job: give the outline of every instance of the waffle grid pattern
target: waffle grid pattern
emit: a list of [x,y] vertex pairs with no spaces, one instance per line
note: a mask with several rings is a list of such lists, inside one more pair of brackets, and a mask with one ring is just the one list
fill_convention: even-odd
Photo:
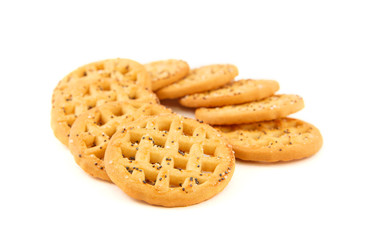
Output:
[[[162,191],[166,191],[170,188],[179,188],[184,191],[193,187],[204,183],[210,178],[219,164],[223,163],[223,155],[225,154],[224,145],[214,139],[210,139],[208,133],[204,127],[195,127],[182,121],[182,118],[177,118],[166,121],[148,121],[139,126],[123,129],[124,137],[117,139],[120,146],[122,157],[120,161],[134,179],[153,186],[158,190]],[[222,178],[218,181],[224,180],[224,176],[220,174]]]

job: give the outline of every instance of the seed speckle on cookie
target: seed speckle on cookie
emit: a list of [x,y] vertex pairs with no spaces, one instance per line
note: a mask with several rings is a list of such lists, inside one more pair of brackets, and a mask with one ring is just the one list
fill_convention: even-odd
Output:
[[238,70],[236,66],[229,64],[217,64],[213,65],[209,65],[194,69],[193,68],[186,77],[179,81],[175,83],[160,89],[156,92],[157,96],[161,99],[173,99],[182,97],[186,95],[210,90],[218,88],[226,84],[234,79],[238,74]]
[[273,95],[279,89],[279,85],[277,81],[271,80],[263,80],[241,79],[243,80],[234,81],[227,84],[217,89],[195,94],[188,95],[180,99],[180,104],[187,107],[213,107],[240,104],[260,100]]
[[276,119],[285,117],[302,109],[304,105],[303,99],[299,95],[284,94],[276,95],[261,100],[243,104],[219,107],[211,108],[200,108],[196,109],[195,114],[196,118],[213,125],[226,125],[248,123]]

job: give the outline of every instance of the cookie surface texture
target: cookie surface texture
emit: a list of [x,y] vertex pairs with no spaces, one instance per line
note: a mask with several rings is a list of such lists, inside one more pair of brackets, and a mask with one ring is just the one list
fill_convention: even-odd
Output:
[[206,124],[202,124],[192,119],[188,119],[177,115],[162,115],[138,120],[129,124],[125,124],[123,130],[116,133],[110,141],[105,154],[105,164],[106,170],[111,180],[130,196],[136,199],[145,201],[150,204],[171,207],[192,205],[209,199],[224,189],[230,180],[233,174],[235,163],[233,152],[231,147],[218,131]]
[[98,106],[108,102],[119,101],[134,100],[144,102],[159,102],[155,94],[137,85],[125,83],[123,83],[113,78],[104,78],[100,76],[94,75],[92,76],[87,76],[62,88],[56,88],[52,104],[51,119],[51,125],[55,135],[63,144],[67,145],[68,143],[69,131],[76,118],[82,113],[96,106]]
[[177,82],[166,87],[162,88],[156,92],[157,96],[161,99],[173,99],[185,96],[186,95],[210,90],[218,88],[226,84],[234,79],[238,74],[238,70],[236,66],[228,64],[216,64],[214,65],[209,65],[198,68],[191,70],[189,74],[183,79]]
[[63,88],[72,83],[79,82],[81,78],[92,76],[100,77],[105,78],[112,78],[122,83],[131,83],[151,90],[151,80],[150,76],[143,65],[135,61],[128,59],[119,58],[115,59],[109,59],[93,62],[82,66],[76,69],[64,77],[58,84],[57,88]]
[[106,173],[104,163],[104,155],[111,136],[124,124],[138,119],[145,116],[153,116],[163,114],[170,114],[171,110],[161,105],[152,103],[144,103],[133,101],[125,101],[123,102],[110,102],[94,108],[80,115],[74,123],[70,131],[69,144],[69,148],[74,157],[75,160],[82,169],[92,176],[108,181],[110,180]]
[[259,100],[273,95],[277,91],[279,90],[279,85],[277,81],[271,80],[260,80],[244,79],[242,80],[234,81],[225,85],[221,88],[205,92],[188,95],[180,99],[180,104],[187,107],[213,107],[231,105],[244,103]]
[[180,60],[170,59],[168,60],[162,60],[148,63],[144,64],[145,68],[148,72],[152,81],[152,90],[155,91],[161,88],[169,85],[180,80],[186,76],[189,72],[189,66],[187,62]]
[[296,160],[308,157],[318,152],[322,145],[323,141],[320,131],[313,125],[300,120],[289,118],[282,118],[284,119],[279,119],[257,123],[239,125],[225,126],[221,126],[217,127],[233,146],[236,158],[243,160],[266,162],[272,162]]
[[276,95],[257,101],[244,104],[227,106],[212,108],[200,108],[196,109],[195,114],[196,118],[210,124],[217,125],[224,125],[248,123],[270,120],[285,117],[300,110],[304,107],[303,99],[297,95],[284,94],[280,95]]

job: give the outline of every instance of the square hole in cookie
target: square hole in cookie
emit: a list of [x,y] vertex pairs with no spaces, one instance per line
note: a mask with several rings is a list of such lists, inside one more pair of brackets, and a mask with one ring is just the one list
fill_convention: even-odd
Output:
[[188,136],[193,136],[193,132],[194,134],[195,127],[185,123],[183,123],[183,135]]
[[187,142],[179,142],[179,147],[178,151],[180,155],[181,154],[183,156],[185,156],[185,154],[189,154],[190,153],[190,149],[192,145],[191,143]]
[[158,148],[164,148],[165,144],[166,138],[156,137],[152,137],[153,141],[153,145]]
[[180,170],[185,170],[186,168],[187,163],[187,159],[183,157],[181,156],[183,155],[179,155],[179,156],[174,157],[174,168]]
[[129,139],[131,143],[131,144],[135,144],[136,145],[140,143],[142,136],[142,134],[140,133],[134,132],[130,132],[130,139]]
[[101,113],[100,113],[98,114],[97,114],[94,120],[94,124],[99,125],[97,126],[101,126],[105,124],[106,122],[102,117]]
[[91,96],[92,92],[91,91],[91,87],[89,86],[85,86],[85,90],[83,94],[83,98],[86,97],[87,97]]
[[116,106],[112,108],[111,111],[112,115],[118,117],[125,115],[125,110],[120,106]]
[[97,86],[98,90],[103,91],[110,91],[112,90],[111,83],[109,81],[105,80],[102,82]]
[[75,120],[75,117],[74,117],[70,115],[68,119],[67,117],[66,123],[69,128],[71,128],[71,127]]
[[150,151],[150,161],[148,161],[152,164],[156,164],[155,163],[161,164],[163,157],[160,153],[152,151],[151,153]]
[[170,130],[171,122],[172,121],[162,121],[164,122],[159,121],[158,123],[158,127],[159,131],[164,131],[162,132],[166,133]]
[[84,140],[85,143],[87,148],[92,148],[97,146],[97,137],[93,136],[94,135],[89,135],[89,137],[86,137]]
[[61,109],[65,115],[75,114],[75,106],[76,108],[75,104],[73,104],[69,103],[71,104],[66,104],[62,107],[61,108]]
[[113,125],[109,125],[111,126],[104,128],[105,135],[106,134],[109,138],[110,140],[111,138],[115,133],[118,129],[117,128],[117,127]]
[[128,158],[130,160],[135,160],[136,150],[134,148],[126,146],[121,146],[121,151],[123,159],[124,158]]
[[202,165],[202,170],[201,168],[202,173],[210,173],[214,172],[215,169],[217,165],[217,163],[212,163],[207,161],[205,162],[204,162],[200,165]]
[[214,145],[205,144],[204,146],[203,144],[203,153],[204,157],[214,157],[215,155],[216,146]]
[[168,186],[171,188],[178,188],[182,187],[182,185],[185,179],[182,177],[171,176],[173,175],[169,176],[170,179],[169,182],[170,185]]
[[138,99],[139,97],[138,93],[133,91],[132,91],[128,94],[128,98],[132,100]]

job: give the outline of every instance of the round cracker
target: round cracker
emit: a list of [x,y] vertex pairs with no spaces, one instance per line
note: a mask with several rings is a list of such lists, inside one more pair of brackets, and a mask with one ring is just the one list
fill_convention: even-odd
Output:
[[191,70],[189,74],[183,79],[166,87],[162,88],[156,92],[157,96],[161,99],[173,99],[182,97],[186,95],[210,90],[218,88],[226,84],[234,79],[238,74],[238,70],[236,66],[229,64],[215,64],[211,65],[205,66]]
[[232,145],[235,152],[236,158],[249,161],[272,162],[297,160],[308,157],[318,152],[322,145],[323,141],[320,131],[312,124],[297,119],[287,118],[283,118],[274,120],[256,123],[227,126],[215,126],[215,128],[219,129],[222,133]]
[[106,170],[112,181],[131,197],[151,204],[171,207],[192,205],[207,200],[223,190],[230,180],[234,172],[235,161],[231,147],[219,133],[209,125],[200,123],[194,120],[175,115],[164,115],[145,118],[125,125],[123,130],[118,132],[111,138],[105,154],[105,164]]
[[66,85],[73,84],[80,81],[80,79],[91,76],[116,79],[122,83],[131,83],[145,88],[151,90],[151,80],[150,76],[143,65],[133,60],[120,58],[114,59],[109,59],[93,62],[82,66],[74,70],[64,77],[58,84],[56,88],[65,88]]
[[187,62],[180,60],[171,59],[167,60],[163,60],[151,62],[143,65],[149,74],[152,81],[152,90],[155,91],[160,89],[171,84],[180,80],[186,76],[189,72],[189,66]]
[[299,95],[283,94],[281,95],[275,95],[261,100],[243,104],[211,108],[200,108],[196,109],[195,114],[196,118],[210,124],[217,125],[226,125],[248,123],[270,120],[285,117],[300,110],[305,106],[303,100]]
[[213,107],[240,104],[248,102],[260,100],[267,97],[272,96],[275,92],[279,90],[279,85],[277,81],[271,80],[260,80],[244,79],[242,80],[234,81],[225,85],[221,88],[205,92],[188,95],[184,97],[179,101],[181,105],[188,107]]

